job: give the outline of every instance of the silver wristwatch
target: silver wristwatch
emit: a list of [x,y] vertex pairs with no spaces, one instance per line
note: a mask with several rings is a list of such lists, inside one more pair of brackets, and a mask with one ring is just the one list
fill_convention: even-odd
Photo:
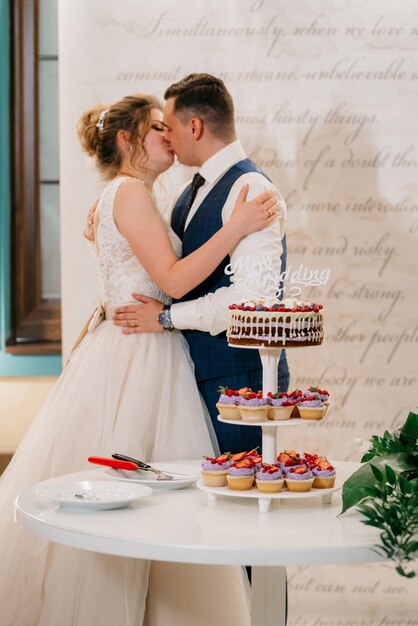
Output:
[[172,331],[174,330],[174,326],[171,319],[171,305],[164,305],[162,310],[158,315],[158,321],[165,331]]

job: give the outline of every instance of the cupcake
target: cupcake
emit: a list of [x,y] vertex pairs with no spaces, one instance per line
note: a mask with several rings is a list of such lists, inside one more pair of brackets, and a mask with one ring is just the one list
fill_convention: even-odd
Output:
[[251,460],[247,458],[237,462],[230,466],[226,477],[228,486],[231,490],[238,491],[246,491],[251,489],[253,485],[255,476],[255,467]]
[[336,472],[334,467],[326,461],[320,461],[311,469],[314,479],[312,487],[321,489],[330,488],[334,487],[336,476]]
[[241,398],[238,391],[229,389],[228,387],[221,387],[217,390],[221,393],[216,406],[222,419],[229,420],[237,420],[241,419],[241,417],[238,406],[240,402]]
[[297,467],[307,467],[307,466],[305,462],[302,458],[298,457],[294,459],[290,459],[284,463],[281,463],[280,466],[283,472],[284,472],[286,476],[289,472]]
[[255,471],[258,471],[261,467],[263,463],[262,455],[258,454],[254,456],[252,456],[249,454],[246,456],[251,460],[254,465],[255,469]]
[[313,396],[320,399],[327,408],[329,404],[329,399],[330,395],[328,391],[314,386],[310,386],[304,394],[303,393],[304,397]]
[[304,452],[302,457],[305,463],[309,469],[312,469],[316,464],[318,460],[319,459],[323,459],[326,457],[319,457],[317,453],[313,454],[305,452]]
[[300,398],[303,396],[303,392],[297,389],[287,394],[289,401],[294,401],[295,403],[292,410],[291,417],[299,417],[299,413],[298,406]]
[[201,465],[201,471],[202,481],[205,486],[212,487],[221,487],[226,486],[227,482],[226,477],[229,469],[233,462],[230,457],[229,452],[216,458],[205,457]]
[[256,484],[259,491],[263,493],[279,493],[282,489],[284,483],[283,472],[276,464],[263,464],[256,474]]
[[327,407],[328,403],[329,405],[329,400],[330,396],[329,392],[326,390],[320,389],[318,388],[319,397]]
[[267,401],[269,407],[268,411],[267,418],[274,421],[285,420],[289,419],[292,413],[293,409],[296,404],[296,400],[289,399],[286,393],[272,393],[270,392],[266,395],[268,396]]
[[283,469],[286,463],[292,462],[292,466],[298,465],[301,458],[297,452],[293,450],[286,450],[279,453],[277,457],[277,461],[281,469]]
[[291,468],[287,474],[285,479],[287,488],[291,492],[307,492],[311,490],[314,480],[312,472],[305,466],[298,466],[300,467]]
[[268,406],[265,399],[264,399],[261,390],[257,393],[250,391],[241,396],[241,403],[239,407],[242,420],[246,422],[262,422],[267,420]]
[[324,417],[326,410],[322,401],[319,397],[307,396],[303,397],[299,400],[298,408],[299,412],[301,418],[307,420],[320,420]]

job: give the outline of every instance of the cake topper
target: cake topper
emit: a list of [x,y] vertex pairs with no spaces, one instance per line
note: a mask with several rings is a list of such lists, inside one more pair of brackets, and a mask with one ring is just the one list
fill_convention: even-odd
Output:
[[241,290],[248,299],[270,301],[282,300],[284,296],[291,298],[297,298],[302,292],[303,288],[325,285],[331,277],[331,272],[330,268],[322,269],[313,269],[301,264],[296,268],[291,265],[283,272],[278,272],[273,266],[273,260],[271,255],[264,255],[256,259],[249,256],[242,256],[225,267],[225,274],[232,277],[231,280],[237,288]]

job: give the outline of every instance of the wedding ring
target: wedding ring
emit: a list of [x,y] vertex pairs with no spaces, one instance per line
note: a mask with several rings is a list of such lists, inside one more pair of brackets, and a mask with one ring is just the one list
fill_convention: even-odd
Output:
[[136,323],[134,319],[133,319],[129,321],[131,322],[130,323],[131,327],[135,327],[136,325]]

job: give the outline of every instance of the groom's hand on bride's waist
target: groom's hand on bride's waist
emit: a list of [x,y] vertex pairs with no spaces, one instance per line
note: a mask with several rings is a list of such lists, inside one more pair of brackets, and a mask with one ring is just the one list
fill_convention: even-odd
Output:
[[163,332],[163,328],[158,321],[158,314],[163,310],[163,303],[159,301],[149,297],[133,293],[133,297],[137,300],[139,304],[132,304],[116,308],[112,318],[113,324],[122,328],[122,334],[130,334],[152,332]]

